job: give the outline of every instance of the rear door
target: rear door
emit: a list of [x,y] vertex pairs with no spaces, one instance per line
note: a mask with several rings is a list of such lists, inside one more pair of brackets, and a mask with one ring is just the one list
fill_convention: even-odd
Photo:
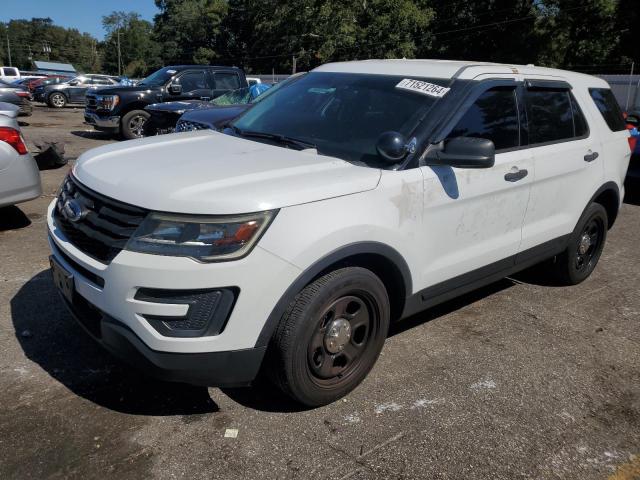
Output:
[[222,71],[223,72],[214,72],[215,89],[213,93],[213,97],[215,98],[224,94],[230,91],[235,90],[247,85],[242,85],[241,79],[237,72],[230,71],[226,72]]
[[426,249],[429,259],[423,267],[424,283],[427,287],[466,274],[460,281],[469,283],[501,270],[512,266],[521,242],[521,231],[534,175],[530,151],[522,147],[523,141],[519,126],[525,111],[518,102],[517,91],[520,87],[514,81],[509,85],[492,87],[482,93],[465,112],[448,134],[447,138],[463,136],[491,139],[496,147],[495,165],[491,168],[468,169],[439,166],[421,167],[424,178],[424,217]]
[[576,99],[576,95],[583,96],[586,92],[572,92],[571,86],[566,82],[529,80],[524,93],[530,151],[535,165],[535,181],[532,187],[530,201],[524,221],[522,251],[545,244],[552,248],[565,235],[571,233],[590,198],[603,183],[603,158],[600,140],[595,131],[591,129],[583,111]]

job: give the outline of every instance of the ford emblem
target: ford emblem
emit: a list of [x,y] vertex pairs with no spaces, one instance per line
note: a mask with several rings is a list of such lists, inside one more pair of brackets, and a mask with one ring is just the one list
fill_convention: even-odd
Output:
[[82,206],[78,201],[72,199],[66,201],[63,206],[63,213],[66,218],[70,221],[75,223],[79,221],[83,218],[86,213]]

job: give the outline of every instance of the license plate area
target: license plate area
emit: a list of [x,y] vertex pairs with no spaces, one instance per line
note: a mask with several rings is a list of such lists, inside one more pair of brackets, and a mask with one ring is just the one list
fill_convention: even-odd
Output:
[[54,283],[65,298],[69,303],[73,303],[74,285],[74,281],[73,274],[69,273],[52,255],[50,258],[50,264]]

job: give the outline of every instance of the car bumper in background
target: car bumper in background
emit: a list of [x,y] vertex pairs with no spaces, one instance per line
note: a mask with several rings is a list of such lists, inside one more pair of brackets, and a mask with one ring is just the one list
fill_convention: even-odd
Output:
[[120,116],[101,117],[97,113],[84,111],[85,124],[86,123],[93,126],[98,130],[109,131],[115,131],[119,130],[120,126]]
[[38,168],[36,162],[30,154],[17,156],[5,170],[0,171],[0,207],[11,205],[27,201],[40,196],[42,192],[40,177]]

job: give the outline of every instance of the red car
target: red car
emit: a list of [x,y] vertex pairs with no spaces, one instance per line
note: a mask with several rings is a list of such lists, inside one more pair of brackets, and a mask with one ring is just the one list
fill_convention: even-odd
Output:
[[70,76],[58,75],[49,75],[48,77],[35,79],[29,81],[24,85],[29,91],[33,93],[36,87],[42,85],[55,84],[63,82],[70,79]]

